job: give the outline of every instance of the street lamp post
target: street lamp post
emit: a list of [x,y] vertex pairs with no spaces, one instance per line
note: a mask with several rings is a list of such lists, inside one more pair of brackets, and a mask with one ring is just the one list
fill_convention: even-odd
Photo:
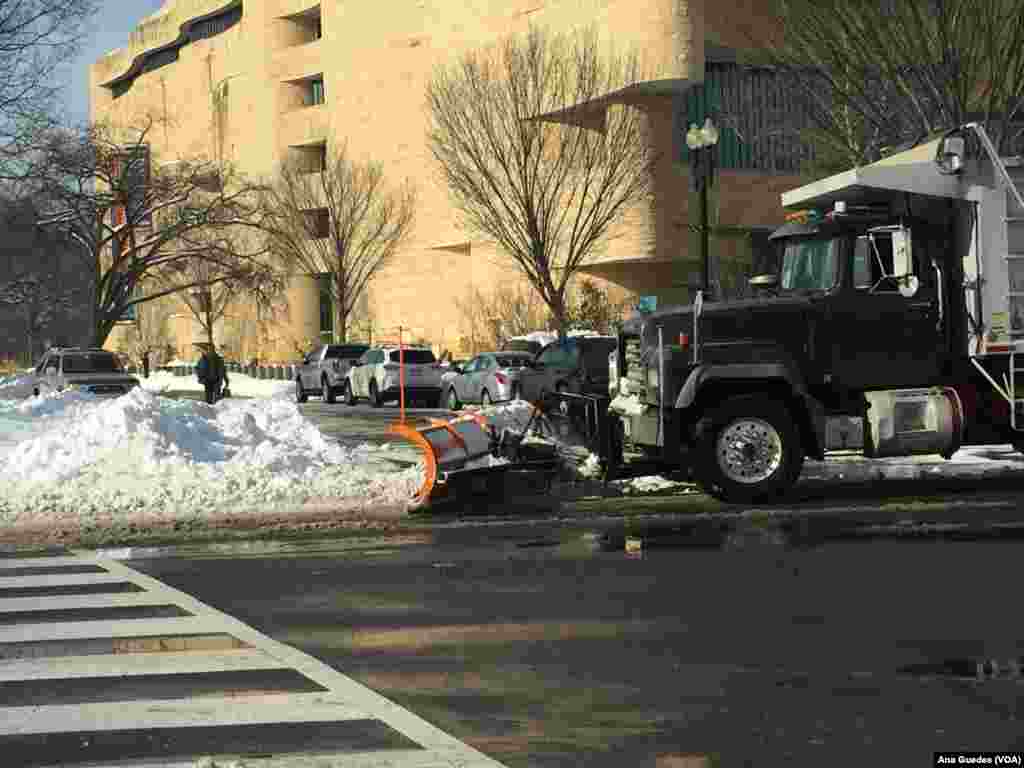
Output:
[[714,181],[715,171],[715,151],[719,138],[719,132],[710,118],[706,118],[702,128],[692,123],[686,135],[686,142],[690,152],[691,188],[700,193],[700,218],[699,231],[700,235],[703,291],[706,296],[710,295],[710,234],[708,192]]

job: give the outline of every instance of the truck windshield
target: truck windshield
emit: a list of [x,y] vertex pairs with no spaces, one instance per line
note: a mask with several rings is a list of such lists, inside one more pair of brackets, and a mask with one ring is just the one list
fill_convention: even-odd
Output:
[[785,290],[793,290],[826,291],[834,287],[837,281],[839,257],[838,240],[834,238],[824,239],[801,238],[787,241],[784,248],[782,263],[781,288]]

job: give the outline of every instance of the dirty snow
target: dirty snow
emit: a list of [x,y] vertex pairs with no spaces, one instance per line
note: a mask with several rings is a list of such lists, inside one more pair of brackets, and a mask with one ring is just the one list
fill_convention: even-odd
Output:
[[213,407],[197,401],[162,398],[141,388],[116,399],[100,399],[79,391],[23,400],[0,399],[0,476],[5,490],[0,502],[0,525],[70,515],[87,522],[98,515],[118,520],[139,512],[162,518],[199,517],[236,511],[270,512],[311,502],[335,501],[360,505],[405,503],[422,483],[422,467],[400,469],[386,459],[387,452],[368,444],[352,450],[330,442],[285,398],[222,401]]

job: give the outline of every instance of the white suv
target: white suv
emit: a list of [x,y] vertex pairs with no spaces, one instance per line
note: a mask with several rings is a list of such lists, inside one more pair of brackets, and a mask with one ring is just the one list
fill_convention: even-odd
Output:
[[[400,349],[389,346],[369,349],[359,358],[348,372],[343,389],[343,397],[347,404],[354,405],[358,399],[368,399],[374,407],[378,407],[386,400],[400,400]],[[441,380],[444,370],[429,348],[404,348],[404,360],[405,396],[407,405],[423,401],[427,407],[435,408],[439,406],[441,397]]]
[[86,391],[99,396],[119,396],[138,386],[139,380],[125,372],[115,354],[100,348],[88,348],[73,347],[49,349],[36,368],[32,391],[36,395],[72,390]]

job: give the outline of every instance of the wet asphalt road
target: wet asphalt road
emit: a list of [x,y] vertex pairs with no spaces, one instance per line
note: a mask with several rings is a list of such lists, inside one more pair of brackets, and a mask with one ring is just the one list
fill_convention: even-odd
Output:
[[510,766],[678,766],[682,755],[707,755],[712,766],[931,765],[933,751],[945,749],[1024,749],[1024,683],[1012,665],[1024,655],[1024,619],[1017,594],[1024,570],[1024,541],[869,540],[788,542],[777,530],[753,527],[701,545],[647,548],[640,557],[603,549],[584,528],[513,524],[445,528],[399,540],[364,541],[362,547],[310,542],[281,546],[254,542],[234,549],[198,548],[129,563],[314,655]]

